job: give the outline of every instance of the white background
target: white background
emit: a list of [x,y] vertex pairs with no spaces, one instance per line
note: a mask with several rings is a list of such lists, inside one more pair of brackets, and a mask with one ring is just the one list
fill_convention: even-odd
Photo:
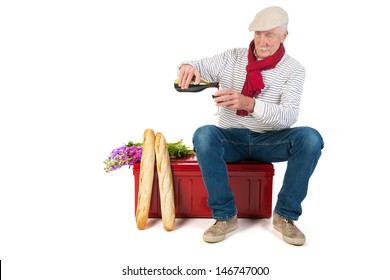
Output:
[[[205,279],[222,278],[215,275],[216,266],[269,266],[271,274],[263,279],[299,279],[351,279],[357,277],[385,280],[389,275],[385,260],[389,249],[388,226],[388,137],[388,69],[389,60],[388,17],[383,1],[204,1],[160,1],[156,0],[144,1],[41,1],[1,1],[0,8],[0,189],[0,255],[3,279],[152,279],[147,277],[122,276],[122,269],[128,267],[159,268],[163,267],[202,268],[214,271],[214,275],[177,278]],[[195,94],[178,93],[173,88],[177,65],[182,61],[213,55],[232,47],[247,47],[253,35],[246,29],[258,10],[270,5],[281,5],[290,15],[289,34],[285,44],[287,52],[302,63],[307,72],[299,124],[313,126],[323,134],[325,145],[322,156],[310,183],[309,194],[303,205],[304,213],[297,225],[307,234],[307,244],[301,248],[285,244],[272,229],[270,220],[241,220],[239,230],[222,243],[212,245],[202,242],[202,233],[213,221],[208,219],[178,220],[176,230],[168,233],[163,230],[160,220],[151,220],[146,230],[140,232],[134,224],[134,179],[131,169],[124,168],[109,174],[105,174],[103,161],[113,149],[131,140],[141,142],[144,129],[149,127],[164,134],[168,142],[182,140],[191,147],[192,134],[199,125],[217,122],[209,90]],[[282,181],[285,164],[275,164],[274,201]],[[245,278],[232,275],[231,279]]]

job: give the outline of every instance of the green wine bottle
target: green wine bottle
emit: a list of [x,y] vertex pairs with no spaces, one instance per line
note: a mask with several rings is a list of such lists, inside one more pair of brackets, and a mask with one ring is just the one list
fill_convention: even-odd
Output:
[[179,86],[178,81],[178,79],[177,78],[174,82],[174,88],[179,92],[199,92],[205,89],[210,88],[219,88],[219,83],[217,82],[209,82],[205,80],[201,80],[199,84],[194,84],[194,81],[191,81],[188,88],[187,89],[183,89]]

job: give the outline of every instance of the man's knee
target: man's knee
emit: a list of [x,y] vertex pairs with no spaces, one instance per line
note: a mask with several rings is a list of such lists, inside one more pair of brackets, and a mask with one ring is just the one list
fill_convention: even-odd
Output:
[[215,139],[215,132],[217,128],[213,125],[207,125],[200,127],[194,132],[193,139],[193,143],[194,149],[195,151],[207,147],[209,147],[211,142]]
[[301,139],[303,140],[305,149],[308,151],[318,152],[321,151],[324,146],[324,142],[322,137],[320,133],[315,129],[310,127],[301,127],[300,129]]

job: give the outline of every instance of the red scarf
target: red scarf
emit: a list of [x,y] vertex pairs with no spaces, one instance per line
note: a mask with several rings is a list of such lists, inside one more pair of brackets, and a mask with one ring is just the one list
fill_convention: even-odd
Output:
[[[263,77],[262,76],[261,71],[271,69],[275,67],[281,60],[285,53],[285,49],[282,43],[277,51],[272,55],[261,60],[257,60],[254,54],[254,46],[255,48],[254,40],[252,40],[249,47],[248,52],[248,64],[246,67],[247,74],[246,75],[246,79],[241,93],[246,96],[250,97],[254,97],[258,95],[264,87]],[[243,116],[247,116],[248,112],[244,110],[237,110],[237,115]]]

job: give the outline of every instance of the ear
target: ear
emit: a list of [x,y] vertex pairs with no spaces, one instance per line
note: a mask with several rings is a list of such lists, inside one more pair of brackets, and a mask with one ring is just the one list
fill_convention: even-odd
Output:
[[288,34],[288,30],[286,30],[282,36],[282,40],[281,40],[282,42],[283,44]]

